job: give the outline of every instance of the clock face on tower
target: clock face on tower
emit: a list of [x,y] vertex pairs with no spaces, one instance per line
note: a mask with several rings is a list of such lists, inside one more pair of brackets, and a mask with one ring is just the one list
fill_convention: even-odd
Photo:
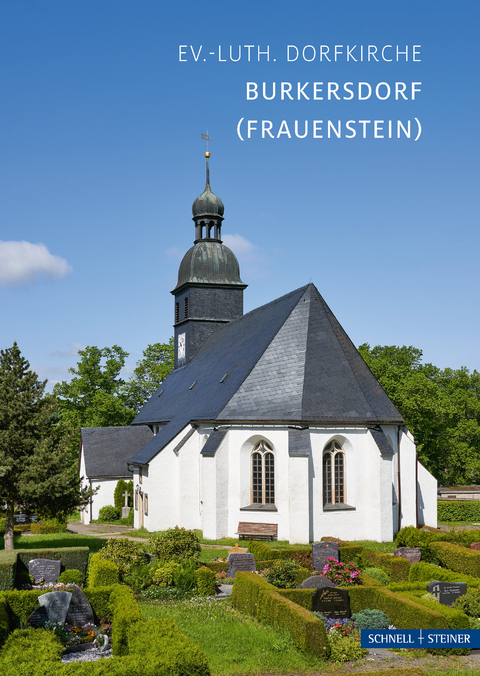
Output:
[[185,359],[186,353],[186,333],[182,333],[178,335],[177,340],[177,355],[179,360],[181,359]]

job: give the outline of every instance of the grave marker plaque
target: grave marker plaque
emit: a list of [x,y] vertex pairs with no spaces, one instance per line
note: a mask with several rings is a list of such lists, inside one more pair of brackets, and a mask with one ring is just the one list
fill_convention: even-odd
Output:
[[233,552],[228,555],[228,567],[227,578],[234,578],[237,571],[256,571],[256,567],[255,562],[254,555],[250,553],[237,553]]
[[409,560],[411,564],[415,563],[419,563],[421,560],[421,552],[419,548],[401,547],[394,550],[394,556],[400,557]]
[[39,606],[32,612],[28,618],[27,623],[35,627],[39,627],[43,626],[48,619],[48,614],[47,616],[46,608],[42,606]]
[[336,619],[349,618],[351,613],[349,600],[348,591],[343,589],[323,587],[319,589],[314,593],[313,598],[312,609],[320,613],[326,617]]
[[40,558],[41,559],[33,559],[29,561],[29,574],[33,576],[34,580],[37,580],[43,577],[47,583],[56,583],[60,574],[61,568],[61,560],[52,560]]
[[454,583],[450,583],[439,581],[435,581],[427,584],[427,590],[437,598],[439,602],[450,607],[456,600],[458,598],[466,593],[467,584],[462,582]]
[[470,544],[470,549],[477,550],[477,551],[480,550],[480,542],[475,542]]
[[323,571],[324,566],[328,563],[327,558],[332,557],[339,561],[339,544],[335,542],[318,542],[312,544],[312,549],[313,567],[315,571]]
[[93,609],[88,599],[81,589],[75,586],[71,590],[71,598],[66,617],[66,623],[80,628],[89,623],[95,624]]

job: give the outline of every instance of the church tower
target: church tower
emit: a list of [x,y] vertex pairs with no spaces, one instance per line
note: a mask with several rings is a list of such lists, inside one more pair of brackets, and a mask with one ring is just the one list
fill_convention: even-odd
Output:
[[240,280],[239,265],[237,259],[233,252],[221,242],[221,234],[224,206],[220,198],[213,193],[210,186],[209,165],[210,152],[205,153],[206,159],[206,184],[205,189],[192,205],[193,220],[195,224],[195,236],[194,245],[185,255],[180,265],[177,285],[172,292],[175,298],[175,315],[174,320],[175,342],[175,368],[185,366],[192,358],[210,333],[220,326],[243,315],[243,291],[247,285]]

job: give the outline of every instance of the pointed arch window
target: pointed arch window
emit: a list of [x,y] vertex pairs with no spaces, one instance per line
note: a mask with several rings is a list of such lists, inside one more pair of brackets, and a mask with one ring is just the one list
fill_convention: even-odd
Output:
[[275,504],[275,459],[273,450],[266,442],[262,440],[253,449],[251,455],[251,499],[252,505]]
[[325,448],[323,454],[323,502],[324,506],[345,504],[345,454],[340,444],[335,441],[331,441]]

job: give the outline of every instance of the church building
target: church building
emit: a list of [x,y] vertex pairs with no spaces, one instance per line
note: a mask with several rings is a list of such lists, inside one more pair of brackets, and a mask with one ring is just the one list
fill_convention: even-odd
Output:
[[[417,460],[415,443],[402,418],[313,284],[308,284],[249,313],[243,315],[243,284],[236,255],[222,243],[224,204],[210,189],[208,151],[206,188],[192,205],[195,241],[181,262],[174,297],[175,367],[135,418],[131,426],[138,430],[124,469],[132,471],[135,493],[135,526],[154,531],[178,526],[202,530],[205,538],[235,537],[240,522],[277,525],[278,539],[304,544],[328,535],[350,540],[390,541],[402,526],[424,524],[436,526],[437,481]],[[83,429],[81,459],[97,454],[88,447],[96,433]],[[107,496],[101,489],[85,519],[94,518]],[[108,442],[98,463],[103,468],[109,461]],[[132,428],[108,428],[116,438]]]

